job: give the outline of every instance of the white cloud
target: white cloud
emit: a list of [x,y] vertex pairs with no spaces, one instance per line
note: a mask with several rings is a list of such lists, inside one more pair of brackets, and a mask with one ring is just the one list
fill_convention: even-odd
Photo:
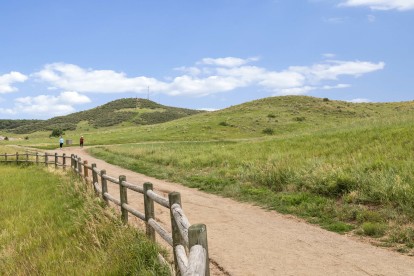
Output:
[[324,53],[322,56],[327,59],[332,59],[336,57],[336,54],[330,53]]
[[[256,86],[275,93],[286,94],[303,94],[316,89],[325,89],[323,90],[342,88],[340,84],[331,84],[343,76],[350,76],[357,77],[372,72],[383,69],[385,65],[383,62],[375,63],[364,61],[346,61],[328,60],[308,66],[291,66],[284,70],[277,71],[246,64],[253,61],[257,58],[244,59],[229,57],[215,59],[205,58],[191,67],[180,67],[175,69],[183,73],[178,76],[169,78],[163,81],[144,76],[128,77],[124,74],[110,70],[99,70],[85,69],[76,65],[57,63],[46,65],[41,71],[34,74],[36,78],[49,84],[54,89],[76,91],[84,93],[119,93],[128,92],[147,93],[148,85],[153,93],[161,93],[174,96],[183,95],[198,97],[234,90],[238,88],[252,87]],[[63,92],[60,97],[65,96],[69,99],[75,99],[81,103],[88,100],[77,94],[72,98],[70,93],[78,92]],[[325,57],[333,57],[333,54],[326,54]],[[330,85],[323,83],[329,81]],[[77,104],[77,101],[70,104]]]
[[197,109],[199,110],[211,112],[219,110],[220,109],[214,108],[199,108],[201,109]]
[[21,97],[15,99],[15,107],[6,109],[0,107],[0,113],[5,114],[15,114],[19,113],[35,115],[38,117],[50,117],[54,116],[65,115],[76,111],[74,105],[82,104],[90,102],[90,99],[86,96],[74,91],[66,91],[68,92],[63,92],[57,96],[49,95],[40,95],[33,97]]
[[396,10],[403,11],[410,10],[414,9],[414,0],[345,0],[347,1],[341,3],[340,6],[347,6],[351,7],[364,6],[371,8],[369,9],[378,10]]
[[355,103],[366,103],[371,102],[371,100],[363,98],[358,98],[354,99],[348,101],[350,102]]
[[375,63],[362,61],[327,61],[326,63],[316,64],[309,67],[303,66],[293,66],[288,69],[291,71],[296,72],[304,75],[309,81],[314,82],[318,82],[324,80],[337,80],[339,76],[347,75],[351,76],[358,77],[364,74],[372,72],[383,69],[385,66],[384,62]]
[[0,76],[0,93],[9,93],[17,91],[17,88],[12,86],[13,83],[19,82],[23,82],[27,80],[29,78],[28,77],[18,72],[13,71],[7,74],[1,75]]
[[253,61],[256,61],[260,58],[256,57],[255,57],[244,59],[232,57],[227,57],[223,58],[205,58],[201,60],[198,64],[212,65],[216,66],[231,67],[236,67],[249,63]]
[[110,70],[98,70],[84,69],[76,65],[60,63],[53,63],[45,66],[43,70],[34,74],[34,76],[43,81],[50,83],[52,87],[56,87],[67,90],[73,90],[81,92],[110,93],[137,92],[146,92],[149,85],[154,90],[158,90],[163,88],[165,84],[153,78],[143,77],[128,78],[124,73],[120,73]]

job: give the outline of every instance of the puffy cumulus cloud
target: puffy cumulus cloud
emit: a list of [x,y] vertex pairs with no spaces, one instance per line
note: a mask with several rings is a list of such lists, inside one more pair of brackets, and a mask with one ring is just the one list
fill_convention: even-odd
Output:
[[163,89],[165,84],[153,78],[143,77],[128,78],[124,73],[120,73],[110,70],[97,70],[85,69],[73,64],[54,63],[46,65],[41,71],[34,74],[35,77],[42,81],[50,83],[53,88],[58,88],[68,90],[73,90],[81,92],[109,93],[132,92],[146,92],[149,85],[156,90]]
[[0,76],[0,93],[9,93],[17,91],[17,88],[12,86],[13,83],[20,82],[24,82],[29,78],[23,74],[18,72],[13,71],[7,74],[1,75]]
[[74,91],[67,91],[60,94],[56,96],[50,95],[40,95],[33,97],[22,97],[15,99],[15,106],[11,109],[0,109],[0,113],[6,114],[10,114],[23,113],[37,116],[38,117],[50,117],[54,116],[65,115],[76,111],[74,105],[84,104],[90,102],[90,99],[86,96]]
[[367,103],[371,102],[371,100],[363,98],[358,98],[354,99],[348,101],[350,102],[355,103]]
[[291,71],[296,72],[301,74],[306,77],[309,81],[316,82],[327,80],[337,80],[339,76],[347,75],[357,77],[367,73],[383,69],[385,66],[384,62],[375,63],[362,61],[326,61],[328,62],[313,65],[308,67],[304,66],[293,66],[288,69]]
[[[385,65],[383,62],[375,63],[364,61],[346,61],[328,60],[308,66],[292,66],[280,71],[272,70],[248,64],[257,60],[257,58],[250,58],[244,59],[232,57],[225,58],[204,58],[193,66],[174,68],[182,74],[162,80],[143,76],[128,77],[123,73],[107,70],[99,70],[85,69],[75,65],[58,63],[46,65],[42,70],[33,75],[40,80],[46,82],[54,89],[72,90],[84,93],[104,93],[139,92],[146,93],[149,86],[153,93],[160,93],[175,96],[184,95],[198,97],[224,92],[247,87],[258,87],[269,91],[274,94],[304,94],[310,91],[318,89],[326,90],[331,89],[344,88],[349,86],[342,84],[331,84],[343,76],[352,76],[357,77],[372,72],[383,69]],[[79,95],[73,98],[79,100]],[[332,57],[331,53],[326,57]],[[328,86],[325,82],[330,82]]]
[[378,10],[396,10],[403,11],[410,10],[414,9],[414,0],[345,0],[347,1],[341,3],[340,6],[347,6],[351,7],[364,6],[371,8],[369,9]]
[[245,59],[233,57],[227,57],[223,58],[205,58],[198,62],[198,64],[210,65],[228,67],[235,67],[243,65],[249,63],[253,61],[257,61],[259,59],[258,57],[254,57]]

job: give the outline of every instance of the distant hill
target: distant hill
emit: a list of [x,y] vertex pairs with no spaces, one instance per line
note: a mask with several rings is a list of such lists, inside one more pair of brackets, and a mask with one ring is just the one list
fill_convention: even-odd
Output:
[[131,124],[140,125],[148,125],[161,123],[203,112],[203,111],[165,106],[149,100],[132,98],[125,98],[110,102],[92,109],[71,114],[64,116],[55,117],[47,120],[0,120],[0,130],[23,134],[24,133],[31,133],[37,131],[46,131],[55,129],[68,130],[75,130],[79,122],[86,121],[92,126],[98,128],[112,126],[127,122]]

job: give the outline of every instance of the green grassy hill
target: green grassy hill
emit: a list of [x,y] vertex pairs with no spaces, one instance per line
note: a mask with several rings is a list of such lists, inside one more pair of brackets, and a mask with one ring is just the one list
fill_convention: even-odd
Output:
[[126,98],[113,101],[98,107],[92,109],[71,114],[64,116],[55,117],[48,120],[0,120],[0,130],[5,130],[14,133],[25,134],[37,131],[43,131],[56,129],[60,129],[64,131],[69,130],[76,130],[77,126],[81,121],[86,122],[91,126],[95,128],[112,126],[127,122],[131,125],[146,125],[162,123],[202,112],[202,111],[180,108],[164,106],[149,100],[143,99]]
[[[378,103],[353,103],[301,96],[286,96],[261,99],[213,112],[206,112],[155,125],[119,124],[115,127],[104,127],[94,128],[82,121],[78,123],[75,130],[66,132],[65,139],[76,139],[83,134],[86,140],[86,146],[96,145],[88,150],[96,156],[123,167],[145,174],[182,183],[188,186],[249,202],[282,212],[302,217],[329,230],[365,236],[384,246],[390,246],[414,255],[414,140],[414,102]],[[57,148],[57,140],[47,138],[50,132],[36,132],[27,136],[29,140],[19,140],[17,144],[43,148]],[[16,143],[15,141],[0,141],[0,145]]]

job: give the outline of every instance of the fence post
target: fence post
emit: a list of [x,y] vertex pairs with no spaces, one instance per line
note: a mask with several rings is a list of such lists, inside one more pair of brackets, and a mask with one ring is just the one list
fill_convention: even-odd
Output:
[[154,201],[147,195],[147,191],[149,190],[153,190],[153,184],[148,182],[147,182],[143,184],[144,194],[145,217],[146,225],[146,233],[147,237],[151,239],[153,241],[155,241],[155,229],[148,224],[150,218],[154,219],[155,215],[154,214]]
[[77,160],[78,170],[78,175],[81,176],[82,174],[82,165],[80,156]]
[[45,161],[45,166],[49,165],[48,164],[48,155],[45,151],[45,158],[44,163]]
[[205,263],[206,261],[205,268],[205,275],[208,276],[210,275],[209,262],[208,246],[207,239],[207,229],[205,224],[195,224],[191,226],[190,225],[188,232],[189,244],[189,248],[190,250],[192,246],[197,245],[201,245],[206,251],[206,258]]
[[92,163],[94,164],[91,164],[92,172],[92,186],[96,193],[95,184],[96,183],[98,182],[98,177],[96,172],[95,171],[96,167],[96,163]]
[[28,152],[26,150],[26,162],[28,162],[28,157],[29,159],[28,155]]
[[36,164],[40,163],[39,162],[39,156],[37,151],[36,153]]
[[16,164],[18,164],[18,160],[19,156],[18,152],[16,152]]
[[170,213],[171,223],[172,233],[173,245],[174,259],[174,263],[176,274],[176,275],[180,275],[180,270],[178,265],[178,261],[176,253],[175,248],[178,245],[182,245],[184,244],[179,228],[175,219],[171,208],[173,204],[179,204],[181,207],[181,198],[180,193],[176,192],[172,192],[168,194],[169,200]]
[[75,169],[75,160],[74,162],[75,155],[73,154],[71,154],[71,168],[74,169]]
[[105,193],[109,192],[108,191],[107,185],[107,181],[104,177],[105,174],[106,176],[106,170],[101,170],[101,183],[102,193],[102,197],[108,207],[109,204],[109,200],[105,197]]
[[6,152],[5,155],[5,161],[7,161],[7,157],[8,157]]
[[55,168],[57,168],[58,164],[58,155],[59,154],[55,153],[55,159],[54,160]]
[[88,176],[88,170],[87,166],[88,162],[87,160],[84,160],[83,165],[84,163],[84,178],[86,179]]
[[127,188],[124,186],[122,184],[123,181],[126,181],[126,176],[122,175],[120,176],[119,177],[119,186],[120,192],[121,210],[121,218],[123,223],[126,224],[128,223],[128,212],[123,206],[123,204],[128,204],[127,195]]
[[65,169],[66,163],[66,155],[67,154],[63,153],[62,158],[62,165],[63,169]]

